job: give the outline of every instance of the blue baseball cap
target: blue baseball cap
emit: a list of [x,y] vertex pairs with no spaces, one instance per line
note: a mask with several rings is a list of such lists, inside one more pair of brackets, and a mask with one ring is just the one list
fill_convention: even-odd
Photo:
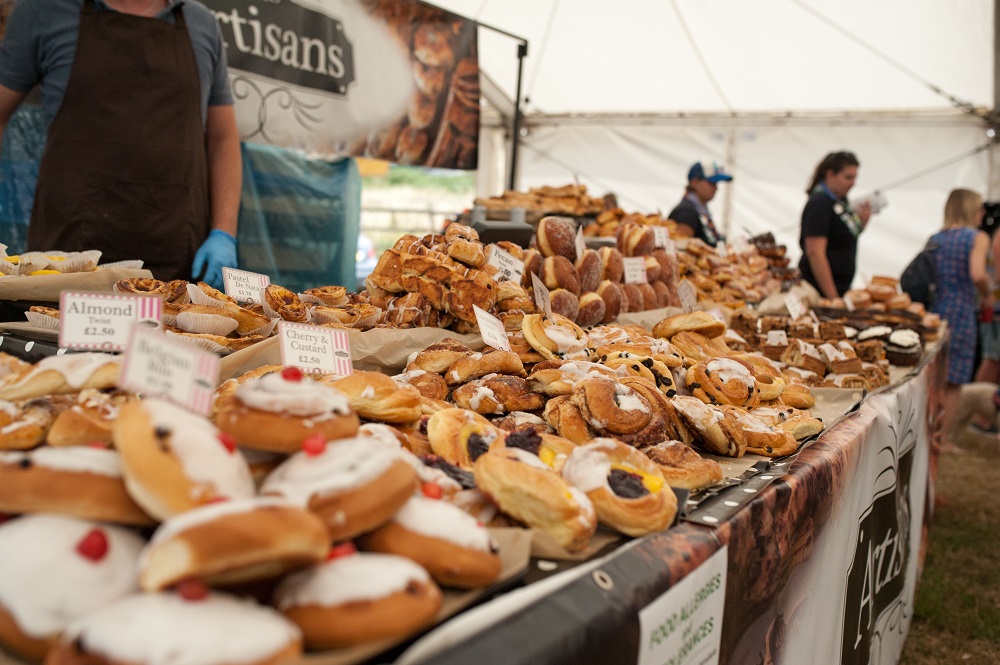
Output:
[[714,162],[711,163],[711,168],[708,172],[700,161],[690,167],[688,174],[688,182],[692,181],[696,179],[704,179],[715,184],[721,181],[730,181],[733,179],[731,175],[727,174],[722,166]]

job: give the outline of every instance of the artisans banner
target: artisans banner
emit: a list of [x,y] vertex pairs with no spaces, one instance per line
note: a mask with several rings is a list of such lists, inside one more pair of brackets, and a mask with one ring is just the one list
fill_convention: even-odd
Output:
[[296,149],[324,157],[349,155],[444,168],[473,169],[477,160],[480,91],[476,23],[415,0],[203,0],[215,15],[226,46],[239,129],[243,140]]

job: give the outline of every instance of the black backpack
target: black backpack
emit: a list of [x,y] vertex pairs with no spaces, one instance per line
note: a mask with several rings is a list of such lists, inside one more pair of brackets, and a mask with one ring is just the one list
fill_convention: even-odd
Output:
[[939,246],[931,239],[925,247],[909,264],[902,273],[900,280],[900,288],[910,296],[913,301],[923,303],[928,309],[933,306],[936,288],[935,250]]

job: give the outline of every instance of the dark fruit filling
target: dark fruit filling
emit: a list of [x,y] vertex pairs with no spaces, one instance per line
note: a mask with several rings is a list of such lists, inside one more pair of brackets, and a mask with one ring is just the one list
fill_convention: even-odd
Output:
[[473,462],[489,450],[489,443],[480,435],[476,433],[471,433],[467,441],[467,447],[470,458]]
[[637,498],[648,495],[649,492],[642,482],[642,476],[619,469],[613,469],[609,475],[608,482],[613,492],[619,497],[631,499]]
[[536,431],[529,429],[522,429],[511,433],[507,436],[506,445],[509,448],[519,448],[537,456],[539,452],[541,441],[541,437]]
[[461,485],[463,489],[471,489],[475,487],[475,481],[472,473],[464,470],[450,463],[446,460],[436,455],[429,455],[421,458],[424,464],[430,467],[438,469],[444,472],[447,476]]

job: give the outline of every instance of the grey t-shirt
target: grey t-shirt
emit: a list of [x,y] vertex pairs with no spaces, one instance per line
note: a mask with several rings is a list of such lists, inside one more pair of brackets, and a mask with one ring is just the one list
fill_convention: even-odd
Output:
[[[83,0],[19,0],[8,20],[4,38],[0,43],[0,85],[19,92],[27,92],[41,81],[41,99],[46,126],[50,125],[61,106],[72,68],[76,49]],[[227,75],[225,50],[214,16],[204,5],[193,0],[169,0],[168,5],[157,17],[173,23],[172,5],[181,3],[199,71],[202,119],[204,124],[208,106],[233,104],[233,100]],[[103,0],[94,0],[97,11],[112,11]]]

